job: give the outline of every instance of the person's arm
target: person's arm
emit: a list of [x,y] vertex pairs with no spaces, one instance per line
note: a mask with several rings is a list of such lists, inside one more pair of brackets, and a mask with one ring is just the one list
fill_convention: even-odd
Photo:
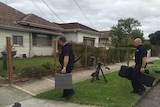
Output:
[[64,61],[63,68],[61,72],[64,73],[66,73],[66,68],[68,64],[69,60],[69,56],[64,56]]
[[142,59],[142,63],[140,71],[142,72],[140,73],[144,73],[145,72],[145,68],[147,61],[147,57],[143,57]]

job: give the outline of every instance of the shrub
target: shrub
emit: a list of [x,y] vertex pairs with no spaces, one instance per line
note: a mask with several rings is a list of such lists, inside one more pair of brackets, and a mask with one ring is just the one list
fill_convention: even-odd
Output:
[[53,70],[53,65],[49,62],[45,62],[47,63],[42,64],[42,68],[43,66],[47,71],[48,74],[51,74],[54,69]]
[[35,78],[40,78],[48,73],[47,72],[47,71],[44,67],[35,65],[29,65],[31,66],[24,67],[21,71],[21,75],[22,77]]

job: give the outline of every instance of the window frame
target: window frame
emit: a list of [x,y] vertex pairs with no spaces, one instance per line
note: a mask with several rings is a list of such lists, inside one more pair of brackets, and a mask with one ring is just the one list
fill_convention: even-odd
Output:
[[[87,46],[95,46],[95,40],[96,38],[87,37],[83,37],[83,41],[86,45],[87,44]],[[89,44],[90,41],[92,43]],[[87,42],[88,40],[88,43],[86,43]]]
[[[52,47],[52,35],[44,34],[37,33],[33,33],[32,36],[32,46],[35,47]],[[43,40],[42,41],[42,39],[43,39]],[[48,45],[47,46],[47,44],[48,44]]]
[[13,46],[22,47],[24,46],[24,37],[21,35],[12,35],[12,42]]

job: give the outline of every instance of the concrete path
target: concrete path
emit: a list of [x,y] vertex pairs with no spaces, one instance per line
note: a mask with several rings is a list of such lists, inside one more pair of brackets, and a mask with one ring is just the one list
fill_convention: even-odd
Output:
[[[18,83],[11,86],[7,86],[4,88],[4,87],[0,87],[0,95],[1,97],[1,93],[4,98],[8,92],[8,90],[6,90],[6,92],[1,91],[6,89],[5,88],[9,88],[12,90],[14,90],[22,92],[22,95],[24,94],[28,94],[26,95],[24,95],[24,99],[20,97],[23,97],[21,96],[17,96],[16,98],[18,99],[13,99],[13,97],[8,97],[8,105],[9,105],[9,106],[5,103],[6,107],[10,107],[14,104],[12,103],[19,102],[23,105],[22,107],[55,107],[64,107],[64,106],[69,107],[75,107],[75,104],[73,104],[69,103],[68,106],[66,106],[66,103],[54,101],[43,100],[35,99],[30,99],[31,97],[43,92],[47,91],[54,88],[54,86],[55,82],[53,77],[51,75],[50,77],[46,77],[39,80],[33,80],[21,83]],[[87,79],[91,78],[91,72],[92,74],[95,70],[95,68],[93,69],[85,70],[74,72],[73,73],[73,81],[74,83],[86,80]],[[121,65],[126,65],[126,61],[125,63],[118,63],[111,65],[109,65],[110,70],[108,71],[103,68],[103,70],[105,74],[107,73],[116,71],[120,69]],[[149,59],[148,57],[148,62],[156,60],[159,60],[160,58],[154,57],[150,57]],[[130,66],[134,65],[134,61],[130,61]],[[84,107],[84,105],[77,105],[76,103],[76,106],[80,107]],[[0,97],[0,101],[1,102],[3,98]],[[14,94],[10,94],[10,96],[14,96]],[[31,103],[33,105],[27,105]],[[14,93],[16,94],[17,93],[13,91],[13,93]],[[44,105],[44,102],[48,102],[46,103]],[[9,104],[13,104],[10,106]],[[2,106],[0,105],[0,107],[4,107]],[[28,99],[28,100],[25,99],[29,98]],[[2,103],[4,102],[0,103],[1,105]],[[13,87],[11,88],[9,87]]]
[[28,94],[23,92],[23,91],[17,89],[10,86],[5,86],[7,87],[1,87],[0,90],[0,107],[4,107],[5,106],[13,103],[17,101],[21,101],[26,100],[30,98],[32,98],[32,96]]
[[145,95],[139,100],[135,106],[136,107],[160,107],[160,82],[158,82],[156,86],[155,86]]
[[[20,103],[22,107],[95,107],[93,106],[89,106],[76,104],[64,102],[51,100],[45,100],[32,98],[21,102]],[[6,106],[7,107],[12,107],[13,105],[14,104]],[[2,106],[0,106],[0,107],[4,107]]]

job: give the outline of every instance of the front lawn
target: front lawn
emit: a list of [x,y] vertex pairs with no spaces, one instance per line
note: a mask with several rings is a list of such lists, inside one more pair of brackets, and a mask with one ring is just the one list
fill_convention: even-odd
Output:
[[[102,76],[100,81],[96,81],[96,80],[92,83],[91,84],[90,79],[82,82],[76,83],[74,84],[74,88],[76,92],[76,93],[69,101],[69,102],[76,103],[84,105],[92,105],[104,107],[131,107],[135,102],[139,96],[134,94],[131,94],[130,91],[132,91],[131,83],[129,80],[122,78],[118,76],[118,72],[114,72],[112,73],[106,74],[106,75],[108,82],[107,84],[104,82]],[[62,101],[66,101],[66,100],[59,97],[62,93],[62,92],[63,91],[54,89],[38,95],[37,94],[36,98],[40,98],[54,100]],[[151,68],[152,65],[148,65],[148,69],[151,71],[149,72],[157,78],[155,79],[159,78],[160,74],[155,73]],[[154,64],[155,65],[157,66],[160,65],[160,61],[155,61]]]
[[[19,75],[21,71],[24,67],[26,67],[30,65],[40,65],[41,67],[42,64],[49,63],[52,65],[53,65],[53,69],[54,67],[54,57],[35,57],[33,58],[19,59],[20,58],[16,59],[13,59],[13,64],[15,68],[14,73],[15,75]],[[3,70],[3,62],[4,61],[0,60],[0,76],[6,77],[8,75],[7,70]],[[81,66],[80,62],[78,61],[75,65],[75,67],[77,67]],[[60,68],[60,65],[57,58],[57,65],[58,67],[56,68]]]

